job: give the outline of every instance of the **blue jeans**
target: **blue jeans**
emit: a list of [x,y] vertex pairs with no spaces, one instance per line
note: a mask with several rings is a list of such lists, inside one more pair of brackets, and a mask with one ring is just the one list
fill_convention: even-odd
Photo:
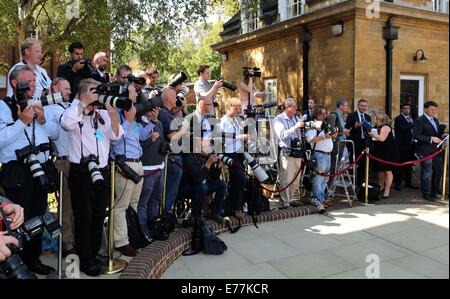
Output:
[[[313,197],[317,199],[322,202],[325,200],[325,191],[329,178],[320,176],[316,174],[312,179],[312,189]],[[314,155],[316,157],[317,161],[316,171],[319,173],[327,174],[330,172],[331,162],[331,155],[323,154],[325,153],[315,152]]]
[[[138,205],[137,210],[138,218],[140,226],[145,235],[148,236],[148,220],[156,217],[160,214],[159,207],[160,209],[161,196],[163,188],[163,182],[164,170],[160,170],[160,171],[150,176],[144,178],[144,181]],[[144,175],[149,173],[151,171],[144,171]]]
[[439,193],[440,195],[441,181],[443,174],[443,166],[442,155],[439,156],[421,163],[421,185],[423,194],[430,194],[434,195]]
[[[170,155],[169,158],[167,175],[166,184],[166,196],[165,211],[164,211],[166,215],[171,213],[174,202],[175,203],[178,193],[183,173],[183,169],[179,166],[183,165],[182,155]],[[171,160],[175,160],[176,164],[171,161]]]
[[202,209],[208,195],[215,193],[215,197],[213,202],[212,213],[216,215],[220,216],[222,212],[222,208],[223,200],[225,195],[226,187],[226,183],[221,180],[208,180],[204,183],[198,184],[186,184],[181,188],[183,196],[191,197],[192,201],[192,213],[194,217],[200,217],[202,214]]

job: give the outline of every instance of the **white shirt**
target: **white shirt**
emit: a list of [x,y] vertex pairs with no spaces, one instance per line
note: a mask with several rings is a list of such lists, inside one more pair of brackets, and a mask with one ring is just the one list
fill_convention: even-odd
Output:
[[[101,138],[96,138],[96,131],[92,123],[93,116],[83,114],[79,114],[78,109],[80,100],[74,99],[71,107],[64,112],[61,118],[61,126],[69,132],[70,146],[69,160],[70,162],[79,164],[81,160],[81,147],[83,147],[83,156],[87,157],[92,154],[99,157],[99,167],[103,168],[107,166],[110,149],[110,140],[119,140],[124,133],[123,127],[119,125],[119,133],[117,137],[114,133],[111,124],[111,120],[107,111],[105,110],[97,110],[105,123],[104,125],[98,123],[98,130],[101,135]],[[79,122],[83,123],[81,130],[83,135],[81,137]],[[98,153],[97,150],[97,140],[98,142]]]
[[[332,152],[333,148],[333,140],[330,138],[326,138],[326,139],[318,141],[315,145],[315,150],[323,152],[328,153]],[[308,130],[306,134],[307,141],[310,143],[316,136],[317,138],[317,130]],[[325,135],[324,131],[321,131],[319,135],[320,136],[325,136]],[[314,144],[311,144],[312,149],[314,146]]]
[[274,119],[274,130],[276,135],[275,142],[280,147],[290,148],[292,139],[297,139],[301,140],[301,130],[295,130],[294,126],[302,119],[294,116],[290,120],[284,111]]
[[224,115],[221,119],[220,125],[220,129],[224,132],[229,134],[225,134],[226,138],[225,139],[225,153],[234,153],[238,152],[243,149],[243,142],[239,140],[235,140],[234,138],[228,137],[231,134],[235,134],[235,136],[237,136],[241,135],[241,128],[239,122],[239,118],[237,117],[232,118],[227,115]]
[[[33,98],[40,98],[42,95],[44,89],[50,90],[50,88],[52,81],[48,75],[46,70],[38,65],[37,65],[33,68],[36,79],[36,89]],[[11,84],[10,85],[9,78],[11,73],[16,67],[26,65],[23,60],[12,67],[7,76],[7,96],[10,97],[13,95],[13,90]]]
[[69,108],[71,104],[67,102],[63,102],[65,103],[60,103],[61,105],[56,104],[47,106],[44,107],[44,111],[47,111],[52,114],[58,125],[59,131],[59,136],[57,140],[53,140],[57,148],[58,152],[58,157],[69,156],[70,150],[70,145],[69,132],[64,129],[61,125],[60,120],[65,110]]

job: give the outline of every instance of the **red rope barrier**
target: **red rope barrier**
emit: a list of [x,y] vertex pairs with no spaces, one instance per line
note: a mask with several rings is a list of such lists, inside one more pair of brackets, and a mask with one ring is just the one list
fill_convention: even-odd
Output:
[[369,157],[374,160],[381,163],[395,166],[400,167],[401,167],[412,164],[421,163],[428,160],[432,159],[437,156],[443,151],[441,150],[439,150],[431,155],[424,158],[418,160],[401,163],[397,163],[388,161],[385,161],[377,157],[376,157],[369,153]]
[[339,176],[343,174],[347,171],[352,168],[361,160],[364,155],[365,157],[365,152],[364,152],[360,154],[354,162],[344,169],[338,173],[333,174],[329,174],[315,173],[318,175],[324,177],[335,177]]
[[284,191],[290,187],[296,180],[300,174],[306,164],[303,160],[302,162],[302,166],[299,169],[296,175],[292,181],[285,187],[281,189],[274,190],[270,190],[266,188],[261,184],[260,183],[260,187],[268,192],[273,193],[280,193]]

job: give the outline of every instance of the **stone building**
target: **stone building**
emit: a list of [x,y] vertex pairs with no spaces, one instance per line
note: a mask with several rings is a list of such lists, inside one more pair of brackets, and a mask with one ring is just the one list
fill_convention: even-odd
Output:
[[302,99],[312,96],[332,110],[337,99],[344,98],[354,105],[361,98],[368,99],[370,107],[384,111],[393,116],[399,113],[400,103],[409,102],[414,106],[413,114],[422,114],[424,101],[433,100],[440,105],[440,119],[448,125],[449,71],[448,0],[394,0],[382,2],[366,0],[260,0],[255,7],[241,0],[241,11],[225,24],[221,42],[213,45],[213,49],[221,53],[223,78],[236,83],[242,80],[242,66],[261,67],[263,77],[257,80],[258,88],[271,92],[271,98],[279,103],[289,95],[296,97],[300,106],[307,104]]

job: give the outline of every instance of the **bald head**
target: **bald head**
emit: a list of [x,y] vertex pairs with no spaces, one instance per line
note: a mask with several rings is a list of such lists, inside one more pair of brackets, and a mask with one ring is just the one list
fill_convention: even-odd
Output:
[[161,97],[163,102],[164,106],[170,110],[171,110],[176,107],[176,94],[175,90],[169,87],[170,88],[167,88],[163,89]]

